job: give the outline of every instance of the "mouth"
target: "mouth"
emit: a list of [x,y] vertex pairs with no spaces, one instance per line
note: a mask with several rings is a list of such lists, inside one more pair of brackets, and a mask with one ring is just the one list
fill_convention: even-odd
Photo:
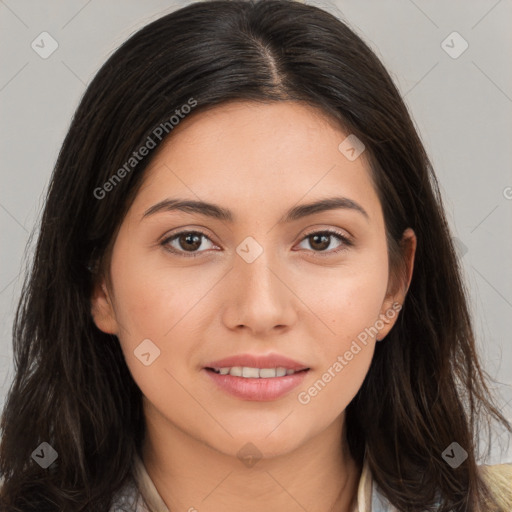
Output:
[[294,369],[279,367],[262,368],[256,367],[243,367],[239,366],[229,367],[219,366],[221,367],[205,367],[203,370],[210,383],[215,384],[213,388],[239,400],[265,402],[274,401],[284,397],[301,384],[311,368]]
[[214,383],[214,388],[236,398],[248,401],[267,401],[276,400],[286,395],[293,389],[301,384],[311,368],[305,364],[278,353],[257,354],[253,353],[245,353],[231,356],[208,363],[203,369],[203,374],[209,378],[209,383]]
[[234,366],[230,367],[205,367],[207,371],[213,372],[219,375],[229,375],[235,377],[239,377],[247,379],[269,379],[283,377],[303,372],[307,372],[310,368],[296,369],[298,370],[283,367],[265,368]]

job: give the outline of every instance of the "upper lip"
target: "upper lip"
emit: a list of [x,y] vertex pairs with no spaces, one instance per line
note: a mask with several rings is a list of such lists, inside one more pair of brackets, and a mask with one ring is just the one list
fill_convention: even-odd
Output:
[[310,368],[306,365],[284,356],[277,354],[260,355],[252,354],[241,354],[228,357],[214,361],[205,366],[205,368],[247,367],[254,368],[273,368],[282,367],[288,369],[298,371],[308,369]]

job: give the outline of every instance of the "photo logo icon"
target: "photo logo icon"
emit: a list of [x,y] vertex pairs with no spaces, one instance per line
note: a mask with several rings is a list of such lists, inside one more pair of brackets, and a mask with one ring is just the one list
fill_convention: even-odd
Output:
[[262,457],[262,453],[258,449],[253,443],[247,443],[237,452],[237,457],[241,460],[243,464],[250,468],[254,466]]
[[263,247],[252,237],[250,236],[246,238],[237,246],[236,251],[247,263],[251,263],[257,259],[263,252]]
[[443,459],[454,469],[458,468],[467,458],[468,454],[457,442],[453,442],[446,448],[442,454]]
[[40,465],[44,469],[48,468],[58,457],[58,454],[51,445],[46,442],[42,442],[31,454],[32,459]]
[[453,240],[454,247],[459,258],[463,258],[468,251],[468,247],[458,238],[454,237]]
[[159,357],[161,352],[157,345],[153,343],[150,339],[144,339],[136,348],[134,351],[134,355],[146,366],[150,365]]
[[350,161],[354,161],[365,151],[365,146],[363,142],[355,135],[351,134],[339,144],[338,148],[341,153]]
[[42,59],[46,59],[50,57],[57,49],[59,45],[57,41],[47,32],[43,31],[31,42],[31,47]]
[[441,46],[444,51],[453,59],[457,59],[466,51],[469,46],[468,42],[461,36],[462,35],[455,31],[450,34],[442,41]]

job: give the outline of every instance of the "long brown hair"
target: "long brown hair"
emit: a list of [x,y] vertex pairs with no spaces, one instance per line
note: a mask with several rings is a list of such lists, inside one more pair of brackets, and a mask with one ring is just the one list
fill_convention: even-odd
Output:
[[[109,187],[104,186],[161,125],[165,125],[181,106],[196,101],[192,116],[230,100],[272,101],[301,100],[332,116],[347,133],[355,134],[364,144],[384,213],[391,267],[400,269],[400,239],[405,228],[412,227],[418,239],[414,274],[400,317],[387,338],[377,345],[369,373],[346,413],[348,440],[353,457],[361,464],[365,451],[373,477],[384,495],[401,511],[423,511],[437,501],[440,511],[477,511],[491,496],[477,469],[477,443],[480,426],[495,420],[512,430],[493,402],[478,360],[466,294],[434,172],[398,90],[376,55],[346,24],[319,8],[287,0],[219,0],[194,3],[151,22],[126,41],[99,70],[80,102],[56,162],[46,200],[32,266],[25,279],[13,330],[15,374],[1,418],[0,475],[3,479],[0,501],[3,511],[108,511],[113,494],[130,478],[133,454],[139,451],[145,430],[140,391],[127,368],[117,337],[98,331],[90,314],[91,261],[103,257],[135,195],[155,149]],[[59,458],[44,470],[30,456],[43,441],[55,448]],[[469,454],[456,470],[446,463],[441,454],[454,441]]]

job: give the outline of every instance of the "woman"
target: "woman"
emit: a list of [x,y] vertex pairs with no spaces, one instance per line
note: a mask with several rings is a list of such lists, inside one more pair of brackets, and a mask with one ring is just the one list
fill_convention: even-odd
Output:
[[318,8],[285,0],[221,1],[194,3],[154,21],[130,38],[103,66],[86,91],[62,147],[48,193],[32,270],[24,288],[14,329],[16,375],[3,411],[0,463],[2,509],[13,511],[159,511],[306,510],[311,511],[510,511],[510,466],[477,466],[479,422],[495,420],[512,430],[493,403],[478,360],[467,302],[434,173],[400,95],[382,65],[365,43],[339,20]]

